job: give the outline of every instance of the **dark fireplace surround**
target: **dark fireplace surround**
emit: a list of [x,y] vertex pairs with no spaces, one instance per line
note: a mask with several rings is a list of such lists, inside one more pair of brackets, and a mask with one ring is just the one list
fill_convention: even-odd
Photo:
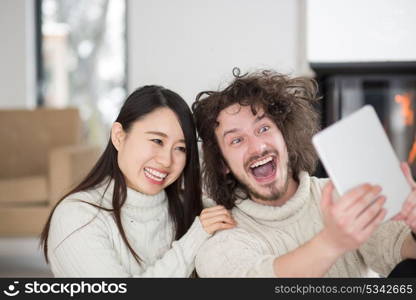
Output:
[[[412,170],[412,174],[416,176],[416,128],[414,115],[416,107],[416,62],[372,62],[370,63],[314,63],[310,66],[315,72],[319,87],[319,91],[322,98],[317,108],[321,113],[321,122],[322,128],[326,127],[363,106],[367,104],[373,105],[394,148],[399,160],[408,162]],[[409,259],[402,262],[395,267],[388,277],[416,277],[416,260]],[[319,177],[328,177],[320,162],[315,175]]]
[[[400,161],[408,161],[414,174],[416,174],[416,127],[415,123],[416,119],[414,115],[416,108],[416,62],[373,62],[369,63],[312,63],[311,67],[315,73],[319,86],[319,91],[322,98],[317,108],[321,113],[321,124],[323,129],[367,104],[371,104],[375,109]],[[315,175],[321,177],[326,176],[326,172],[320,164]]]

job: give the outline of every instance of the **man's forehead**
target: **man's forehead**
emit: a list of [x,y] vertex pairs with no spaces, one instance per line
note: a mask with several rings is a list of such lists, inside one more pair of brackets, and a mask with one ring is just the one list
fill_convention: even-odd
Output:
[[222,110],[219,115],[217,119],[217,126],[215,129],[216,134],[224,138],[227,134],[240,131],[250,127],[260,120],[268,117],[266,116],[263,109],[256,109],[255,113],[254,115],[251,106],[242,106],[238,104],[234,104]]
[[229,122],[237,121],[241,121],[241,119],[246,119],[247,121],[252,120],[260,116],[264,116],[264,112],[263,108],[256,108],[255,112],[257,113],[253,115],[252,107],[248,105],[249,106],[242,106],[239,104],[234,104],[232,105],[227,107],[220,112],[217,119],[220,125],[225,124]]

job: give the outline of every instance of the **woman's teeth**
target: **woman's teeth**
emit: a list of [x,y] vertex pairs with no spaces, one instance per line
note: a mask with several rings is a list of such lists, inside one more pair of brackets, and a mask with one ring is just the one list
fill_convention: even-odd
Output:
[[266,158],[251,165],[250,164],[250,168],[253,168],[251,169],[258,167],[267,163],[273,160],[274,159],[270,156]]
[[146,176],[152,179],[160,182],[161,181],[169,174],[165,173],[162,173],[150,168],[144,168],[144,172]]

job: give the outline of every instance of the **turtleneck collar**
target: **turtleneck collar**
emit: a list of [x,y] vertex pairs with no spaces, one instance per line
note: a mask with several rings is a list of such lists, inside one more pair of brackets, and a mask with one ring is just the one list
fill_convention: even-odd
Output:
[[[162,205],[167,201],[167,197],[166,193],[164,189],[157,194],[151,195],[144,194],[135,190],[131,188],[127,187],[127,194],[126,201],[124,205],[126,207],[146,209],[150,209],[155,208]],[[114,188],[114,180],[110,179],[109,185],[107,180],[105,180],[103,184],[99,186],[99,191],[101,195],[105,192],[104,196],[104,203],[112,208],[112,199]],[[108,186],[107,190],[105,191],[107,184]]]
[[299,172],[299,185],[294,195],[284,205],[276,207],[257,203],[250,199],[239,200],[235,203],[236,207],[246,214],[259,221],[274,222],[283,222],[292,219],[302,211],[302,209],[306,207],[307,202],[310,197],[310,178],[308,172]]

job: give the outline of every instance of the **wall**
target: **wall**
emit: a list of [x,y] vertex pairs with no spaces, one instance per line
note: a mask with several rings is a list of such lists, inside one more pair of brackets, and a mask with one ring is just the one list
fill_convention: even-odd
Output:
[[389,61],[416,61],[416,20],[415,16],[416,6],[416,1],[411,0],[313,0],[307,0],[307,30],[308,39],[307,46],[307,56],[310,62],[336,62]]
[[35,104],[35,64],[34,41],[34,1],[16,0],[0,0],[0,38],[2,42],[0,52],[0,109],[7,108],[22,108],[33,107]]
[[231,78],[232,67],[239,66],[243,72],[258,68],[273,68],[283,72],[289,72],[295,74],[304,72],[305,56],[301,46],[303,36],[297,33],[304,31],[299,28],[305,23],[299,17],[303,1],[285,0],[213,0],[207,1],[183,0],[167,1],[163,0],[143,1],[130,0],[128,9],[129,13],[129,90],[145,84],[159,84],[170,88],[182,95],[190,104],[199,91],[216,88]]
[[[304,0],[212,0],[208,1],[182,0],[169,1],[159,0],[148,1],[138,0],[128,0],[129,50],[129,90],[144,84],[157,83],[169,87],[182,94],[191,103],[197,92],[207,89],[215,89],[231,78],[231,69],[237,65],[244,71],[256,68],[268,67],[296,74],[308,74],[306,58],[312,62],[383,61],[416,61],[416,19],[412,16],[416,8],[416,0],[307,0],[307,18],[303,18],[305,14]],[[35,102],[35,85],[33,0],[0,0],[0,36],[2,43],[0,50],[0,108],[33,107]],[[305,46],[305,35],[309,38]]]
[[[189,104],[193,102],[195,95],[201,90],[214,89],[231,78],[232,67],[238,66],[244,71],[260,68],[271,68],[295,74],[306,73],[304,47],[304,21],[301,17],[303,9],[303,0],[212,0],[208,1],[182,0],[169,1],[161,0],[146,1],[140,0],[128,0],[128,11],[129,91],[143,84],[161,84],[173,89],[185,97]],[[33,0],[0,0],[0,36],[3,42],[0,51],[0,108],[34,107],[35,101],[34,24]]]

